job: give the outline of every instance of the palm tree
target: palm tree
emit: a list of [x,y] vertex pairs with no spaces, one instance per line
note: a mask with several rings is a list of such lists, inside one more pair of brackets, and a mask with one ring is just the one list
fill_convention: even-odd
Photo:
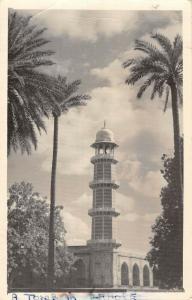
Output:
[[178,172],[177,176],[178,184],[178,191],[181,201],[180,205],[182,206],[183,178],[181,164],[182,156],[181,158],[180,137],[179,112],[179,101],[182,101],[183,66],[182,49],[182,39],[180,35],[177,35],[172,43],[168,38],[161,34],[157,33],[151,36],[156,42],[157,46],[149,42],[142,40],[136,40],[134,49],[143,52],[145,55],[133,59],[129,59],[123,64],[124,68],[130,67],[130,74],[125,82],[129,85],[133,85],[142,79],[142,82],[138,92],[137,97],[140,98],[147,89],[152,86],[151,99],[152,101],[156,96],[162,97],[165,92],[166,98],[164,111],[166,111],[169,98],[169,92],[171,92],[171,101],[173,122],[174,142],[174,151]]
[[78,106],[86,105],[87,101],[91,98],[87,95],[75,95],[82,81],[78,80],[68,83],[67,82],[66,77],[58,76],[57,81],[61,88],[60,91],[60,95],[57,94],[55,97],[55,101],[56,101],[58,105],[52,113],[53,114],[54,122],[53,145],[52,167],[51,176],[51,180],[50,203],[50,212],[49,235],[49,240],[48,263],[48,287],[53,287],[54,281],[54,238],[54,221],[55,201],[56,179],[57,158],[58,146],[58,129],[59,117],[64,113],[68,112],[69,109]]
[[30,153],[32,146],[37,147],[37,143],[36,128],[40,133],[43,129],[45,132],[45,126],[43,120],[43,116],[48,116],[52,106],[54,103],[51,96],[52,91],[50,89],[52,78],[38,71],[37,68],[41,66],[49,66],[53,64],[52,60],[48,59],[54,52],[47,50],[39,50],[39,48],[47,44],[49,41],[43,38],[43,34],[47,28],[38,28],[38,26],[31,23],[31,16],[26,16],[20,15],[13,10],[9,10],[8,27],[8,155],[12,148],[15,152],[20,148],[22,153],[25,152]]

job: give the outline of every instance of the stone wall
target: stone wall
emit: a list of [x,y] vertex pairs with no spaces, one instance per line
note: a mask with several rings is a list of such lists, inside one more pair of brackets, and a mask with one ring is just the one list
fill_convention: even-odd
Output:
[[112,251],[93,251],[91,255],[91,263],[90,276],[92,279],[91,286],[94,287],[113,287],[113,278],[112,274],[113,264],[113,255]]

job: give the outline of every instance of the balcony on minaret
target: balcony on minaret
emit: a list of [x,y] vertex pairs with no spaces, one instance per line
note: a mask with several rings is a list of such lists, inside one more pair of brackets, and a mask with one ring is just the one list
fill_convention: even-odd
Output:
[[110,153],[100,154],[102,153],[97,153],[92,157],[91,158],[91,163],[95,164],[94,163],[96,162],[107,161],[111,162],[115,164],[117,163],[117,161],[114,157],[114,154]]
[[117,189],[119,188],[119,184],[118,182],[114,180],[104,179],[95,179],[89,183],[89,187],[93,189],[97,187],[112,187],[113,189]]
[[92,208],[88,210],[88,212],[89,216],[106,215],[112,216],[116,216],[120,215],[120,213],[117,209],[110,207],[94,207],[96,208]]

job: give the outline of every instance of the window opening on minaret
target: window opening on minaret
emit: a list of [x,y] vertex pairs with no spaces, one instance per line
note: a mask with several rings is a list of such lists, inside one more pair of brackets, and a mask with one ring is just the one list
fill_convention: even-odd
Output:
[[106,162],[105,164],[104,162],[104,179],[109,179],[110,181],[111,177],[111,163],[110,162]]
[[98,180],[103,179],[103,163],[97,163],[95,166],[95,176],[96,174],[95,179]]
[[104,191],[104,207],[112,207],[112,190],[109,188],[105,188]]
[[96,199],[95,203],[95,207],[98,208],[103,206],[103,189],[96,189],[95,194],[95,199]]
[[112,239],[112,217],[110,216],[105,216],[104,219],[104,238],[107,239]]
[[103,225],[103,220],[102,216],[97,216],[96,215],[94,224],[95,226],[94,230],[95,232],[95,239],[102,239]]
[[97,190],[93,189],[93,208],[97,207],[96,206],[96,191]]
[[95,224],[94,223],[95,219],[93,216],[92,221],[92,237],[90,238],[95,239]]

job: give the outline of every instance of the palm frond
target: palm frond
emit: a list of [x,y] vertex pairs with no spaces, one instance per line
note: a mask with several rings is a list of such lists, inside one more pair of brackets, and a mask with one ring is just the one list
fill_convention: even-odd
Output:
[[29,51],[33,51],[33,50],[43,46],[46,44],[50,43],[50,40],[42,38],[38,38],[40,39],[36,39],[32,41],[31,41],[29,45],[25,46],[25,50],[29,52]]
[[66,94],[66,98],[70,97],[70,95],[71,95],[78,91],[79,87],[81,83],[81,80],[76,80],[66,85],[65,90]]
[[166,86],[166,94],[165,105],[164,110],[167,106],[168,96],[168,91],[170,87],[171,83],[175,82],[179,98],[182,100],[183,68],[182,49],[182,40],[181,36],[177,35],[172,45],[171,41],[166,37],[161,34],[157,33],[151,36],[158,42],[157,46],[147,41],[139,40],[135,40],[135,50],[141,51],[145,55],[138,57],[130,58],[122,64],[124,68],[129,68],[130,73],[126,81],[127,84],[134,85],[143,78],[144,82],[142,82],[137,94],[138,98],[142,97],[143,94],[151,85],[152,87],[151,99],[153,100],[157,94],[160,98],[162,97]]
[[31,60],[35,59],[40,58],[40,59],[46,56],[50,56],[54,54],[55,53],[54,51],[46,50],[45,51],[41,51],[29,52],[30,53],[26,52],[22,53],[21,54],[17,56],[17,61],[21,60],[24,61]]
[[14,44],[11,46],[9,50],[14,52],[14,54],[17,54],[18,51],[24,47],[24,45],[26,38],[28,38],[32,32],[33,32],[36,27],[35,25],[29,25],[24,28],[21,28],[21,29],[15,40]]
[[140,66],[142,65],[133,66],[131,69],[131,73],[128,78],[127,78],[125,82],[129,85],[133,85],[139,80],[146,76],[156,74],[160,74],[165,75],[166,78],[166,72],[165,70],[161,68],[161,66],[150,64],[152,65],[144,66],[146,65]]
[[137,63],[138,61],[138,59],[130,58],[132,59],[129,59],[122,64],[123,68],[126,68],[132,65]]
[[154,81],[154,84],[151,96],[151,100],[153,100],[158,93],[159,98],[161,98],[163,94],[165,86],[165,80],[163,79],[158,80]]
[[150,62],[150,64],[144,63],[143,61],[143,63],[136,65],[135,65],[130,69],[132,73],[140,72],[144,74],[146,73],[150,74],[151,73],[166,73],[167,71],[167,70],[157,63]]
[[36,130],[41,131],[46,131],[45,125],[43,120],[44,116],[49,117],[50,113],[59,106],[55,101],[55,96],[56,94],[60,95],[60,91],[56,82],[55,78],[36,71],[36,67],[44,65],[48,66],[53,64],[52,60],[48,58],[55,52],[47,50],[37,50],[37,48],[46,45],[49,41],[43,38],[42,34],[45,32],[46,28],[40,28],[36,25],[30,24],[31,16],[28,17],[20,15],[16,12],[12,10],[9,12],[8,29],[8,152],[9,154],[12,148],[16,152],[19,148],[23,154],[23,152],[31,153],[33,146],[35,150],[37,146],[37,141]]
[[19,82],[20,86],[23,87],[24,87],[25,81],[24,83],[24,78],[18,74],[19,73],[15,71],[13,67],[13,65],[12,67],[9,63],[8,68],[8,85],[11,85],[9,84],[15,82],[13,81]]
[[136,40],[135,43],[135,50],[138,50],[143,52],[149,56],[151,60],[155,61],[170,67],[171,66],[170,62],[169,57],[168,57],[161,51],[155,46],[151,43],[143,40]]
[[148,54],[158,51],[156,47],[152,44],[146,41],[142,40],[140,40],[136,39],[135,41],[135,45],[134,49],[137,50],[141,51],[147,54]]
[[89,100],[92,98],[88,95],[78,95],[74,96],[68,99],[61,104],[61,108],[62,110],[66,108],[68,109],[69,108],[73,106],[75,106],[86,105],[88,100]]
[[84,94],[75,94],[78,90],[81,83],[81,81],[80,80],[76,80],[72,82],[67,83],[66,77],[62,77],[61,75],[57,77],[57,87],[59,88],[57,93],[55,95],[54,93],[55,102],[58,104],[59,108],[53,109],[53,114],[58,116],[62,113],[66,113],[70,108],[77,106],[82,106],[87,104],[87,101],[91,99],[92,98],[88,95]]
[[180,35],[176,35],[176,36],[173,43],[173,61],[174,65],[177,65],[177,62],[180,60],[182,60],[183,47],[183,43],[182,38]]
[[[28,25],[31,18],[31,16],[25,17],[21,16],[16,13],[14,16],[13,24],[12,25],[8,30],[8,34],[9,50],[11,51],[15,45],[16,45],[17,41],[22,34],[22,33],[26,27],[27,28]],[[9,17],[10,18],[12,18],[12,14],[10,12]]]
[[152,38],[158,41],[158,42],[163,49],[164,49],[165,53],[167,53],[170,60],[172,59],[173,52],[173,48],[171,43],[169,39],[165,36],[159,33],[157,33],[150,36],[152,37]]
[[141,98],[143,94],[146,90],[149,86],[150,87],[153,82],[158,80],[160,79],[160,75],[157,73],[158,74],[154,74],[145,81],[141,86],[137,94],[137,98]]

